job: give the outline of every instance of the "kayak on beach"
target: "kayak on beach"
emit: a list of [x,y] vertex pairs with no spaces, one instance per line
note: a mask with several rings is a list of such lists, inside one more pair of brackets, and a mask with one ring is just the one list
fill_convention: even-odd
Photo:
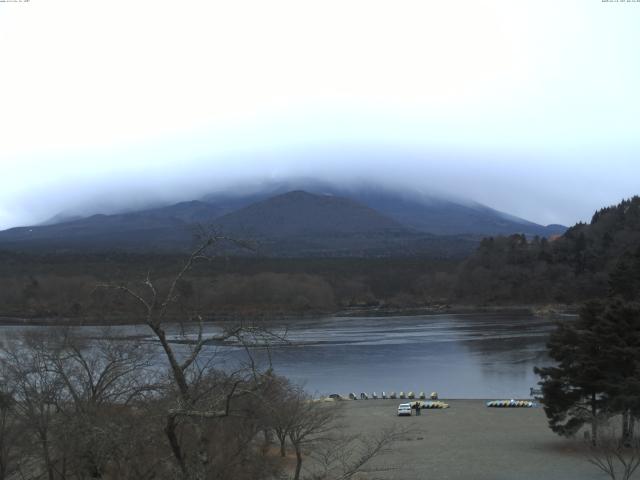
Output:
[[530,401],[526,400],[517,400],[512,399],[508,400],[495,400],[487,402],[486,407],[506,408],[531,408],[536,406],[535,402]]
[[444,409],[449,408],[449,404],[445,403],[441,401],[424,401],[420,402],[413,402],[419,404],[421,409]]

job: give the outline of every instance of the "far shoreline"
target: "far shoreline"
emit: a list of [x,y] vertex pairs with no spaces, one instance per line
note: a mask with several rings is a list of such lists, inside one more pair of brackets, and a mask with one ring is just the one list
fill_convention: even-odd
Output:
[[[560,316],[577,316],[579,306],[571,304],[535,304],[513,305],[482,305],[442,304],[433,306],[400,308],[384,307],[356,307],[328,312],[271,312],[263,314],[257,314],[253,312],[226,312],[216,315],[210,315],[204,318],[204,323],[270,322],[320,320],[340,318],[348,319],[361,318],[384,318],[425,316],[452,315],[501,314],[527,315],[554,318]],[[86,318],[43,316],[0,316],[0,326],[112,326],[145,325],[143,320],[85,317]],[[181,323],[180,319],[169,320],[169,323]]]

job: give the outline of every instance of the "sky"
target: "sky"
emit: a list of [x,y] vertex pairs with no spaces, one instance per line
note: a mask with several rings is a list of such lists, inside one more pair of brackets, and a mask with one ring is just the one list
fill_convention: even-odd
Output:
[[362,183],[467,198],[542,224],[589,220],[594,210],[640,192],[640,2],[604,2],[600,0],[458,0],[454,2],[425,0],[153,1],[33,0],[0,4],[0,229],[41,222],[58,213],[97,213],[193,199],[214,191],[246,189],[267,182],[302,177],[347,184]]

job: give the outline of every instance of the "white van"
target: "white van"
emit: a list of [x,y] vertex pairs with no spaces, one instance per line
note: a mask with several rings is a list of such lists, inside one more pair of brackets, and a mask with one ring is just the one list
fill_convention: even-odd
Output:
[[398,411],[397,415],[400,416],[410,416],[412,415],[412,411],[411,404],[409,403],[403,403],[398,406]]

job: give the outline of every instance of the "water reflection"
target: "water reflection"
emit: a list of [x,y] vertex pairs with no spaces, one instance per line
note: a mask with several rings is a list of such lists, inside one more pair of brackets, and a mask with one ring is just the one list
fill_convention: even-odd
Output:
[[532,367],[547,363],[545,344],[553,322],[525,315],[479,314],[475,315],[440,315],[416,317],[360,318],[333,318],[318,322],[307,321],[289,326],[289,339],[298,346],[280,347],[272,351],[273,364],[279,372],[299,381],[305,381],[308,389],[320,393],[359,391],[426,391],[437,390],[444,397],[461,398],[524,397],[537,382]]
[[[409,317],[387,317],[333,318],[270,323],[269,328],[278,331],[286,331],[290,344],[273,347],[268,354],[262,349],[253,352],[258,361],[265,364],[270,357],[277,372],[305,384],[309,391],[321,394],[369,391],[438,391],[443,398],[471,398],[526,397],[537,381],[532,367],[549,363],[544,349],[548,335],[553,327],[552,321],[527,315],[507,314],[447,314]],[[231,368],[246,356],[237,346],[225,344],[205,347],[204,354]],[[132,341],[154,341],[145,325],[111,327],[110,334],[128,338]],[[82,332],[92,336],[104,335],[102,327],[82,327]],[[220,326],[208,324],[206,328],[208,334],[220,334]],[[0,327],[3,333],[26,327]],[[179,335],[180,329],[175,325],[169,333]],[[189,347],[179,346],[184,352]]]

